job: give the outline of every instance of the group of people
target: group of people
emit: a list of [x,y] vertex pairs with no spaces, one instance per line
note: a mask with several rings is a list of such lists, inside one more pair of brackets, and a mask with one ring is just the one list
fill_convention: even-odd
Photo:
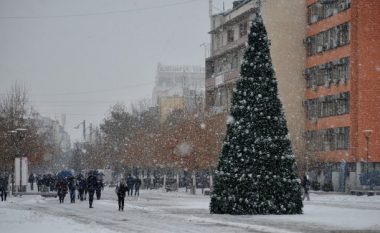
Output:
[[37,191],[39,192],[43,191],[43,188],[47,189],[44,191],[53,191],[55,190],[58,179],[59,178],[55,175],[49,174],[40,175],[42,174],[30,174],[28,181],[30,184],[31,191],[32,190],[34,190],[34,183],[38,184],[37,185]]
[[55,189],[57,190],[57,194],[59,198],[59,203],[64,203],[65,196],[69,191],[70,197],[70,202],[75,204],[76,194],[76,189],[78,192],[77,198],[81,201],[86,200],[87,194],[88,193],[89,204],[89,208],[93,208],[93,202],[95,193],[98,201],[101,197],[101,191],[103,190],[104,186],[102,179],[101,179],[95,175],[91,174],[86,178],[80,173],[77,177],[73,177],[73,176],[65,178],[61,178],[57,181]]
[[126,182],[123,178],[116,187],[116,189],[115,191],[117,195],[118,199],[118,203],[119,211],[124,211],[124,205],[126,194],[127,192],[128,194],[128,196],[133,196],[133,191],[135,191],[134,195],[137,196],[135,195],[139,196],[139,191],[141,184],[141,180],[138,178],[134,178],[129,174],[126,180]]

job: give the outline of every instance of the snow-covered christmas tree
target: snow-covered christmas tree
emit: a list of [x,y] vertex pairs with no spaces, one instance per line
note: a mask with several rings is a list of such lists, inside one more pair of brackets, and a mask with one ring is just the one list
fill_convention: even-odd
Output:
[[301,195],[301,188],[297,178],[295,158],[292,151],[286,121],[278,93],[277,83],[271,60],[268,36],[261,16],[258,12],[253,20],[248,40],[248,44],[241,67],[241,76],[234,91],[230,115],[227,124],[227,134],[223,145],[222,152],[216,172],[214,187],[211,197],[210,212],[217,214],[301,214],[303,206]]

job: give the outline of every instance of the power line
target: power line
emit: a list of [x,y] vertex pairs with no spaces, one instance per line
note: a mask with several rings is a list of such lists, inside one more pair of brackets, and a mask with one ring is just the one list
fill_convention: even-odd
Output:
[[174,6],[187,4],[198,1],[202,1],[200,0],[189,0],[185,1],[166,4],[159,5],[148,7],[131,9],[127,10],[117,10],[113,11],[97,12],[90,13],[76,14],[55,15],[35,16],[0,16],[0,19],[35,19],[56,18],[61,18],[78,17],[97,16],[106,15],[119,14],[137,12],[145,11],[149,10],[165,8]]
[[[138,84],[125,86],[117,88],[100,89],[84,91],[70,92],[53,93],[47,94],[30,94],[30,96],[38,97],[39,96],[43,96],[41,97],[48,96],[58,96],[77,95],[91,94],[95,93],[108,92],[122,90],[138,87],[143,86],[145,86],[149,84],[153,84],[155,82],[153,81],[149,82],[143,83]],[[0,93],[0,95],[5,95],[8,93]]]

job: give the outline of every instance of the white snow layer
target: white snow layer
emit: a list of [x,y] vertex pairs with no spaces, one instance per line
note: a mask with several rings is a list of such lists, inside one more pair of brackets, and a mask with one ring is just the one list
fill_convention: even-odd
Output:
[[37,211],[29,210],[17,210],[1,208],[0,211],[0,231],[6,233],[50,233],[52,232],[57,233],[83,233],[87,232],[96,233],[112,233],[114,232],[96,224],[97,223],[92,223],[88,224],[78,223],[68,218],[64,218],[56,216],[51,216],[41,213]]
[[114,189],[106,188],[100,201],[95,200],[93,209],[88,209],[88,202],[82,202],[78,201],[74,204],[70,204],[67,196],[64,204],[60,205],[56,198],[44,198],[36,196],[10,197],[7,202],[0,202],[0,232],[13,233],[27,232],[32,233],[58,233],[65,232],[76,233],[89,232],[93,233],[134,232],[152,232],[156,233],[183,232],[197,233],[204,232],[262,232],[281,233],[300,232],[363,231],[380,232],[380,196],[354,196],[335,194],[311,194],[311,201],[305,201],[304,215],[278,216],[247,216],[211,215],[208,210],[210,197],[201,195],[201,190],[197,190],[197,195],[191,195],[182,189],[178,192],[171,192],[167,193],[161,190],[141,190],[140,197],[127,197],[125,211],[120,213],[117,209],[117,203]]

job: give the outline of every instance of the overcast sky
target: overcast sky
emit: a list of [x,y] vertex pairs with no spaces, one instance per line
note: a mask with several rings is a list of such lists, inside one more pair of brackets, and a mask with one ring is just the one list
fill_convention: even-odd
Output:
[[[0,0],[0,97],[16,82],[26,87],[33,107],[43,115],[56,119],[60,119],[61,114],[67,114],[66,129],[70,134],[73,141],[81,139],[81,131],[72,129],[83,120],[98,125],[107,113],[111,105],[120,102],[128,105],[140,99],[151,97],[157,63],[185,65],[204,65],[204,50],[200,45],[205,42],[209,43],[209,35],[208,0]],[[225,1],[225,8],[231,8],[232,0],[214,0],[214,14],[220,11]]]

